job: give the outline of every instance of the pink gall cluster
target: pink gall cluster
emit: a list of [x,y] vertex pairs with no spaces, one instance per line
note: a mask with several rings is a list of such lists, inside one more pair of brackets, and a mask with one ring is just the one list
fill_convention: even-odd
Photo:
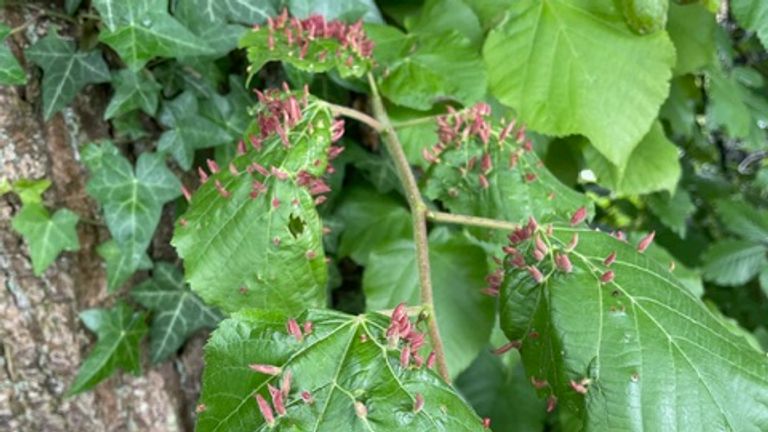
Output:
[[[423,333],[419,332],[408,317],[406,305],[402,302],[394,310],[391,315],[390,324],[386,332],[386,336],[389,348],[398,348],[403,341],[403,346],[401,350],[400,363],[403,368],[407,368],[413,365],[418,368],[425,364],[423,357],[418,353],[425,343],[425,337]],[[429,368],[433,368],[435,361],[435,355],[433,351],[427,356],[426,365]]]

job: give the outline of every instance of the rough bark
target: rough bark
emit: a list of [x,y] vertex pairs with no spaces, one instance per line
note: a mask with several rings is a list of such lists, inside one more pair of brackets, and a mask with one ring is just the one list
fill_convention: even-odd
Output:
[[[105,270],[95,248],[109,237],[101,223],[98,206],[85,192],[86,173],[79,159],[79,147],[86,142],[109,137],[109,125],[101,119],[108,95],[105,87],[89,87],[82,92],[72,106],[45,123],[41,117],[39,71],[27,64],[30,81],[26,87],[0,87],[0,176],[12,181],[22,178],[48,178],[53,184],[44,197],[46,205],[53,209],[65,206],[80,215],[82,222],[77,226],[81,249],[74,253],[64,253],[40,278],[33,275],[26,245],[10,226],[10,220],[19,208],[18,198],[10,194],[0,197],[0,430],[17,431],[121,431],[126,430],[159,431],[191,430],[201,371],[203,334],[189,342],[178,358],[153,368],[145,359],[143,376],[116,375],[92,391],[69,399],[63,396],[94,341],[93,336],[79,323],[78,312],[86,308],[111,306],[115,299],[106,293]],[[50,22],[40,19],[25,31],[14,35],[9,43],[23,63],[22,48],[45,32]],[[31,14],[9,8],[0,11],[0,21],[18,26],[31,18]],[[154,241],[160,255],[168,256],[167,238]]]

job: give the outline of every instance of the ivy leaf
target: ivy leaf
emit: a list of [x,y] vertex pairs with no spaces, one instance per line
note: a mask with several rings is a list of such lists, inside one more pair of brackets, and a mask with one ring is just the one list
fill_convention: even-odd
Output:
[[394,240],[412,238],[412,228],[410,214],[404,204],[391,195],[378,194],[370,188],[358,186],[352,186],[345,191],[343,200],[339,205],[336,215],[343,224],[344,229],[341,235],[339,247],[339,256],[344,257],[348,256],[361,265],[367,265],[372,251]]
[[676,47],[677,59],[673,70],[676,76],[695,72],[712,63],[715,58],[715,31],[717,24],[714,15],[702,4],[679,5],[672,1],[669,5],[669,17],[667,25],[669,36]]
[[18,195],[22,202],[22,204],[38,204],[42,203],[42,195],[51,185],[50,180],[44,178],[40,179],[20,179],[14,182],[11,189]]
[[[128,268],[136,266],[141,262],[159,221],[163,205],[181,195],[181,183],[167,167],[161,154],[145,152],[139,156],[135,169],[118,151],[111,143],[107,142],[100,145],[90,144],[85,150],[84,160],[91,174],[86,190],[103,206],[106,223],[113,238],[117,243],[123,254],[127,256],[132,265],[119,267]],[[109,285],[113,290],[117,285]],[[121,273],[114,271],[114,276]],[[115,280],[122,279],[115,276]]]
[[80,313],[80,317],[86,327],[98,335],[98,341],[91,351],[87,359],[83,362],[73,383],[67,392],[68,397],[92,388],[113,374],[118,367],[137,376],[141,371],[139,344],[147,332],[147,327],[145,322],[146,314],[133,311],[129,306],[121,302],[111,309],[90,309]]
[[486,76],[481,57],[464,36],[455,31],[417,36],[400,33],[401,43],[392,37],[397,30],[390,29],[383,32],[372,33],[372,36],[386,36],[388,44],[401,50],[388,61],[387,56],[375,58],[387,69],[378,80],[381,93],[393,103],[407,107],[427,111],[435,102],[447,99],[456,100],[465,105],[469,105],[482,99],[486,92]]
[[79,250],[80,246],[76,230],[76,225],[79,219],[76,214],[67,209],[59,209],[52,217],[44,206],[38,203],[26,203],[22,208],[13,218],[11,222],[12,227],[23,236],[28,245],[30,257],[32,261],[34,274],[40,276],[50,264],[54,261],[61,251],[74,251]]
[[[247,307],[267,308],[297,313],[308,306],[324,306],[327,272],[322,245],[322,226],[312,195],[299,183],[304,176],[319,176],[325,171],[333,121],[330,110],[320,102],[310,99],[301,119],[285,131],[288,148],[276,133],[264,137],[261,150],[251,150],[233,160],[231,169],[226,168],[213,175],[193,195],[188,209],[176,228],[172,243],[184,260],[186,277],[192,289],[207,302],[229,313]],[[275,175],[265,176],[252,168],[256,162],[266,169],[281,172],[282,180]],[[272,115],[264,103],[258,116]],[[257,121],[252,130],[255,138],[260,133]]]
[[665,192],[652,194],[646,197],[647,207],[651,212],[657,216],[662,223],[679,236],[684,239],[687,231],[687,219],[695,212],[696,208],[689,194],[685,189],[678,188],[672,196]]
[[120,245],[114,240],[109,240],[97,247],[97,252],[101,258],[105,260],[106,266],[108,291],[113,292],[123,285],[137,270],[147,270],[152,268],[152,262],[149,256],[145,253],[135,254],[130,245]]
[[[741,338],[735,338],[723,321],[714,315],[664,268],[629,245],[606,234],[586,229],[555,228],[548,253],[561,253],[575,233],[579,236],[578,246],[569,253],[572,270],[569,274],[552,268],[551,256],[537,264],[545,277],[537,284],[525,269],[509,269],[500,295],[500,320],[502,329],[510,339],[520,341],[523,360],[528,375],[540,385],[538,392],[574,412],[587,430],[762,430],[768,423],[768,413],[763,408],[768,382],[768,360]],[[535,250],[530,239],[516,246],[530,264],[536,262],[528,255]],[[605,258],[615,250],[616,259],[609,269],[615,273],[606,275]]]
[[150,336],[150,343],[151,359],[154,364],[163,361],[179,349],[188,338],[198,330],[202,328],[214,328],[222,318],[216,310],[208,306],[185,286],[182,273],[178,268],[168,263],[157,263],[153,269],[153,278],[132,289],[131,294],[136,301],[153,312]]
[[768,49],[768,4],[760,0],[733,0],[730,4],[734,16],[741,26],[748,30],[757,32],[756,33],[765,48]]
[[[486,348],[494,322],[494,300],[482,292],[487,284],[484,279],[488,272],[485,251],[465,237],[440,229],[430,233],[430,255],[432,282],[435,295],[435,314],[444,344],[450,374],[456,376],[467,367],[482,349]],[[413,240],[397,240],[373,250],[363,275],[363,290],[365,294],[367,311],[392,309],[402,302],[419,304],[419,279]]]
[[723,240],[713,244],[704,254],[703,259],[704,263],[703,270],[704,279],[723,285],[734,286],[742,285],[752,279],[764,268],[768,265],[768,260],[766,256],[768,249],[763,245],[754,241],[746,240]]
[[21,66],[18,61],[4,41],[8,36],[10,34],[11,28],[0,22],[0,85],[22,85],[26,84],[27,80],[26,74],[24,70]]
[[[286,415],[276,417],[276,430],[324,430],[333,431],[410,429],[416,431],[483,431],[481,421],[463,400],[431,370],[424,367],[400,367],[400,349],[388,349],[385,334],[389,321],[386,317],[376,314],[353,316],[327,310],[309,310],[297,318],[298,323],[312,322],[313,330],[299,342],[285,331],[286,323],[290,317],[271,311],[244,311],[223,322],[210,338],[205,350],[205,368],[201,401],[205,409],[198,418],[197,430],[201,432],[218,430],[239,431],[268,430],[254,397],[258,394],[270,401],[267,385],[278,385],[283,378],[255,372],[249,368],[249,364],[266,364],[280,367],[283,376],[290,371],[291,384],[284,399]],[[424,399],[423,407],[416,413],[413,408],[418,394]],[[305,392],[313,400],[309,404],[302,401],[301,392]]]
[[153,57],[170,57],[170,58],[208,55],[214,53],[205,41],[199,38],[167,12],[167,0],[98,0],[93,3],[104,19],[106,27],[99,35],[99,40],[113,48],[133,71],[138,71]]
[[115,89],[115,93],[106,109],[104,118],[109,119],[126,113],[136,109],[140,109],[150,116],[154,116],[157,109],[159,98],[159,93],[162,87],[154,79],[148,71],[143,71],[135,72],[129,69],[124,69],[115,74],[113,81],[113,85]]
[[230,90],[228,94],[224,95],[216,93],[200,102],[199,111],[200,115],[211,121],[226,132],[230,138],[228,142],[234,142],[243,137],[253,117],[249,113],[249,109],[255,102],[252,97],[252,92],[247,91],[242,84],[242,76],[230,75],[229,77],[228,86]]
[[716,202],[716,209],[720,220],[724,222],[726,229],[747,239],[768,244],[768,213],[764,210],[759,210],[742,200],[720,200]]
[[368,22],[382,23],[383,19],[378,9],[374,0],[288,0],[290,12],[294,15],[305,18],[317,13],[328,19],[338,19],[347,22],[351,22],[361,20]]
[[46,120],[73,100],[77,92],[87,84],[94,83],[108,82],[110,78],[109,71],[99,51],[86,52],[76,51],[74,42],[65,40],[58,35],[54,28],[46,37],[40,40],[25,51],[26,57],[43,69],[42,91],[43,95],[43,113]]
[[190,170],[193,161],[195,150],[216,146],[232,141],[231,135],[212,121],[200,115],[197,99],[192,92],[186,91],[170,102],[164,105],[160,117],[161,123],[170,129],[165,131],[161,136],[158,143],[158,149],[163,152],[169,152],[184,170]]
[[643,194],[665,190],[673,193],[681,176],[682,170],[679,161],[678,149],[664,134],[663,128],[659,122],[655,122],[648,133],[633,150],[624,168],[613,165],[596,149],[588,147],[584,150],[588,165],[596,174],[599,182],[621,195],[630,195]]
[[[558,136],[573,134],[584,134],[600,153],[620,169],[625,166],[634,148],[648,131],[668,93],[668,83],[675,60],[674,48],[665,31],[643,36],[634,35],[626,26],[619,10],[610,2],[595,2],[588,0],[526,0],[513,3],[509,11],[509,18],[489,34],[484,47],[484,57],[488,69],[491,93],[503,103],[515,109],[522,121],[535,131]],[[640,70],[644,72],[637,79],[627,80],[629,76]]]

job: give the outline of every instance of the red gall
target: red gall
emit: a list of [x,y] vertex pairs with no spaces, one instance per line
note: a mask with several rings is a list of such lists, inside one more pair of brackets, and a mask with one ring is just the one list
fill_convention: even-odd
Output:
[[215,179],[215,187],[217,190],[220,196],[224,198],[228,198],[230,196],[230,192],[222,185],[219,179]]
[[578,233],[574,233],[574,234],[571,240],[566,246],[565,251],[568,252],[574,251],[577,245],[578,245],[579,239]]
[[274,209],[278,209],[281,203],[281,202],[277,197],[273,198],[271,202],[272,206]]
[[571,379],[569,383],[571,388],[576,392],[583,395],[587,394],[588,390],[587,386],[590,382],[590,380],[585,378],[579,381],[572,380]]
[[434,366],[436,361],[436,355],[434,351],[433,351],[428,355],[426,363],[428,369],[433,369]]
[[615,262],[617,255],[616,251],[613,251],[604,259],[603,264],[606,266],[610,266]]
[[287,331],[291,335],[299,342],[303,342],[303,334],[300,327],[295,319],[289,319],[286,324]]
[[530,379],[530,381],[533,387],[538,390],[538,389],[542,389],[549,386],[548,380],[544,379],[539,380],[532,376]]
[[259,394],[255,396],[260,411],[266,422],[270,427],[273,427],[275,423],[274,415],[271,407],[264,397]]
[[546,409],[547,413],[554,411],[557,405],[558,400],[556,396],[551,394],[548,398],[547,403],[547,407]]
[[490,429],[491,423],[491,419],[487,417],[486,417],[482,419],[482,425],[484,429]]
[[206,162],[210,172],[213,174],[215,174],[219,171],[219,167],[217,163],[214,160],[210,159],[206,159]]
[[282,416],[286,414],[285,404],[284,406],[282,392],[278,389],[270,384],[268,384],[268,390],[270,394],[276,413],[277,412],[278,416]]
[[650,246],[654,239],[655,235],[655,231],[652,231],[640,240],[637,246],[637,251],[641,253],[645,252],[649,246]]
[[355,401],[354,404],[354,408],[356,416],[363,419],[367,417],[368,411],[366,406],[363,402],[359,401]]
[[543,275],[537,267],[532,265],[530,265],[526,267],[526,268],[530,275],[536,283],[540,283],[544,280],[544,276]]
[[304,403],[307,404],[313,404],[314,400],[310,392],[305,390],[301,392],[301,397]]
[[240,174],[240,173],[234,163],[230,163],[228,167],[229,170],[232,175],[237,176]]
[[600,281],[604,283],[609,283],[613,281],[615,276],[615,274],[613,270],[609,270],[605,272],[600,276]]
[[311,321],[305,321],[303,325],[303,331],[305,336],[312,334],[313,330],[313,322]]
[[418,393],[415,396],[413,411],[414,413],[418,413],[423,409],[424,405],[424,398],[422,394]]
[[256,372],[268,375],[275,376],[279,375],[283,371],[280,367],[272,365],[266,364],[249,364],[249,368]]
[[571,226],[575,226],[580,224],[585,221],[585,220],[587,216],[587,211],[586,207],[581,207],[577,210],[575,211],[571,217],[570,224]]
[[205,172],[202,167],[198,167],[198,173],[200,181],[203,185],[208,180],[208,176]]
[[557,254],[555,257],[555,262],[558,269],[565,273],[571,273],[573,269],[572,264],[569,258],[566,254]]
[[190,202],[191,200],[191,194],[189,190],[182,184],[181,187],[181,191],[183,195],[187,202]]

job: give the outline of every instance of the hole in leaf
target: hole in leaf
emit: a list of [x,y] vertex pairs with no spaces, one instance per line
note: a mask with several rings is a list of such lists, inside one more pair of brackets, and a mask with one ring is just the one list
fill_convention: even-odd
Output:
[[296,238],[301,235],[304,229],[305,223],[301,218],[295,216],[295,215],[291,214],[289,218],[288,227],[291,234]]

